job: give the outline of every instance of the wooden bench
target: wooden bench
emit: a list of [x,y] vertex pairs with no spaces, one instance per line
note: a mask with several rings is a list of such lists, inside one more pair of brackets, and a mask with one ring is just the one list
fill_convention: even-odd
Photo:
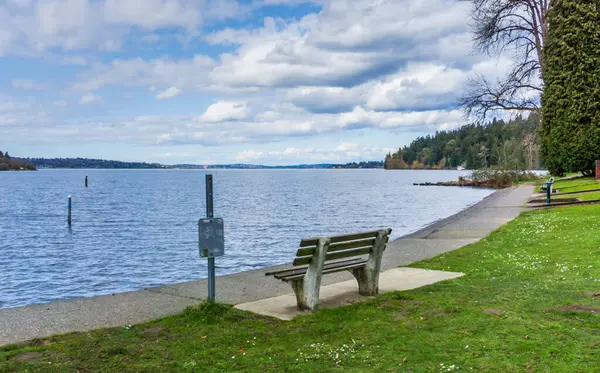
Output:
[[265,273],[290,284],[296,296],[298,308],[302,310],[316,310],[318,306],[321,279],[323,275],[347,270],[351,272],[358,281],[360,295],[374,296],[378,294],[378,285],[382,256],[392,230],[388,228],[375,231],[328,237],[303,239],[294,259],[292,268]]

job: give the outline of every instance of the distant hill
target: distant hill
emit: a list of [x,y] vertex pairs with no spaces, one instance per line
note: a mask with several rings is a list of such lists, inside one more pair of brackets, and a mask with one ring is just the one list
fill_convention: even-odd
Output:
[[156,163],[134,162],[125,162],[113,160],[90,159],[86,158],[28,158],[26,160],[40,168],[66,168],[79,169],[84,168],[95,169],[93,168],[102,169],[161,169],[168,168],[170,167]]
[[96,169],[320,169],[343,168],[383,168],[383,161],[352,162],[345,164],[320,163],[318,164],[305,164],[278,166],[258,165],[237,163],[233,164],[200,165],[196,164],[187,164],[165,165],[157,163],[135,162],[125,162],[113,160],[109,160],[82,158],[27,158],[26,160],[39,168]]
[[297,165],[275,166],[260,165],[246,164],[226,164],[208,165],[186,164],[176,164],[178,165],[167,166],[171,168],[188,169],[206,169],[204,168],[213,169],[303,169],[326,168],[331,168],[334,164],[303,164]]

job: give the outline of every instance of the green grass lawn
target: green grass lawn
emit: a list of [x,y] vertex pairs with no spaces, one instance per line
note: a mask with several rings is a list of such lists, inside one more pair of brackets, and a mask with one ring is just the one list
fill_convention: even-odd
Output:
[[203,304],[180,315],[140,325],[72,334],[34,341],[27,345],[0,347],[0,372],[7,372],[314,372],[441,372],[458,371],[522,372],[600,372],[600,233],[600,205],[528,211],[479,242],[450,253],[411,265],[415,267],[464,272],[467,276],[410,291],[389,293],[364,303],[322,311],[286,322],[236,310],[228,306]]
[[[560,193],[572,192],[592,190],[596,189],[600,189],[600,184],[592,177],[578,177],[573,179],[562,179],[556,180],[553,185],[553,189],[559,189]],[[537,192],[541,192],[541,190],[538,186]]]
[[552,200],[555,200],[569,198],[578,198],[582,201],[585,201],[600,200],[600,192],[591,192],[587,193],[577,193],[573,194],[552,196]]

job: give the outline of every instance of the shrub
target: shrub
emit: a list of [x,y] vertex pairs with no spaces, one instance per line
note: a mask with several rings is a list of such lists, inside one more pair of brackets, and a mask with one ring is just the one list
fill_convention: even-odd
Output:
[[486,168],[488,169],[473,170],[470,175],[464,178],[459,178],[459,182],[468,183],[476,186],[498,188],[505,188],[511,186],[515,183],[520,181],[533,180],[537,179],[540,177],[533,172],[509,170],[495,169]]

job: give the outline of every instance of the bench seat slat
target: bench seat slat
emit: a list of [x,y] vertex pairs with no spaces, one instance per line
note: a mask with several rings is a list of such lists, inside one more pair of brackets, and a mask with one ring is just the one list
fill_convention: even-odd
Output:
[[[288,268],[281,270],[269,272],[265,272],[265,276],[277,275],[278,276],[284,276],[290,273],[301,273],[298,271],[305,271],[302,273],[305,273],[308,267],[304,266],[305,267],[300,267]],[[326,269],[333,266],[345,264],[351,264],[358,261],[364,260],[360,258],[354,258],[340,261],[326,263],[323,269]]]
[[[367,260],[362,260],[351,263],[334,267],[323,269],[323,274],[339,272],[351,269],[358,268],[365,266]],[[285,276],[275,276],[275,278],[285,281],[290,281],[295,279],[299,279],[304,277],[306,270],[304,270],[304,273],[293,274]]]
[[[378,231],[371,231],[367,232],[345,235],[335,236],[330,237],[330,243],[332,244],[336,243],[356,240],[368,238],[372,238],[377,237]],[[300,248],[301,247],[315,246],[320,238],[311,238],[309,239],[303,239],[300,244]]]
[[327,261],[351,257],[368,254],[372,251],[372,246],[368,247],[342,251],[338,251],[333,253],[329,253],[325,256]]
[[[367,238],[369,239],[355,240],[346,242],[331,244],[328,248],[328,253],[338,251],[371,246],[375,243],[375,238]],[[296,256],[298,257],[315,255],[314,254],[316,247],[306,247],[298,249]]]
[[[327,252],[325,260],[326,261],[362,255],[371,253],[372,248],[372,244],[371,246],[361,247],[354,249],[341,251],[337,251],[332,253]],[[293,261],[293,265],[296,266],[309,264],[313,257],[311,256],[307,256],[303,257],[298,257]]]

